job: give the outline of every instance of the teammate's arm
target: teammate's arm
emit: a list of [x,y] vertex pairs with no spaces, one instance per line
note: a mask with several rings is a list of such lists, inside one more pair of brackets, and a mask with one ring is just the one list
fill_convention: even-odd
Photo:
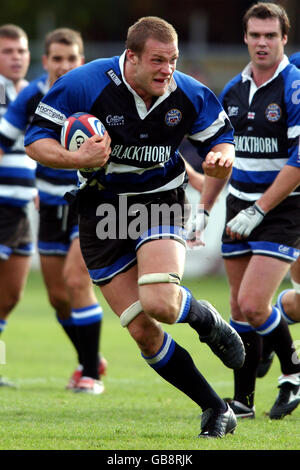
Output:
[[260,198],[256,201],[254,205],[240,212],[227,224],[226,233],[233,239],[241,239],[249,236],[253,229],[261,223],[266,213],[273,209],[289,195],[300,183],[300,168],[295,166],[285,165],[270,186]]

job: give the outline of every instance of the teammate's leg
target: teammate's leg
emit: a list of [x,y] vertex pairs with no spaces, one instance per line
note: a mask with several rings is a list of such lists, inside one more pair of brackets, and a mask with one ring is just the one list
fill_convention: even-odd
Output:
[[[99,372],[105,373],[106,367],[106,362],[104,358],[100,358],[103,367],[99,367],[99,354],[100,338],[102,319],[102,309],[98,301],[89,275],[82,256],[78,238],[75,238],[71,244],[66,259],[63,272],[64,281],[72,309],[72,318],[73,322],[76,327],[77,335],[81,349],[81,356],[80,361],[82,377],[95,380],[99,380]],[[80,390],[80,384],[84,385],[84,391],[87,387],[87,383],[92,384],[91,380],[82,379],[78,386]]]

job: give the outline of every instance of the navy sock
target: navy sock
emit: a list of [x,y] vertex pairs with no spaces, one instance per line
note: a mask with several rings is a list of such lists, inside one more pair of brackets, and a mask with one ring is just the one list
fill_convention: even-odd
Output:
[[90,377],[95,379],[99,379],[99,348],[102,317],[103,313],[99,303],[79,309],[72,309],[72,319],[77,328],[77,334],[80,346],[81,354],[81,363],[83,367],[82,376]]
[[254,331],[250,331],[248,332],[239,332],[241,338],[244,344],[246,355],[244,365],[239,369],[234,371],[234,399],[242,403],[248,407],[252,408],[254,404],[255,386],[257,369],[261,355],[262,342],[260,336]]
[[282,373],[288,375],[298,373],[300,372],[300,362],[295,360],[297,355],[287,322],[280,314],[279,310],[275,307],[273,307],[272,313],[264,324],[255,330],[262,335],[266,340],[269,348],[272,348],[275,352],[280,362]]
[[73,319],[70,317],[69,319],[63,320],[59,318],[57,314],[56,314],[58,322],[59,322],[68,337],[76,350],[78,362],[80,364],[82,364],[82,355],[81,350],[80,343],[77,332],[77,326],[73,323]]
[[196,367],[189,353],[174,341],[169,334],[165,333],[163,344],[157,354],[151,357],[142,356],[151,367],[163,378],[178,389],[184,393],[200,406],[203,411],[208,408],[212,408],[226,411],[227,407],[223,400],[217,394],[202,375]]
[[212,316],[208,309],[202,308],[197,301],[192,295],[190,291],[186,287],[181,286],[182,298],[181,307],[178,316],[177,323],[187,323],[194,329],[195,329],[200,336],[205,336],[209,334],[211,330],[213,323]]

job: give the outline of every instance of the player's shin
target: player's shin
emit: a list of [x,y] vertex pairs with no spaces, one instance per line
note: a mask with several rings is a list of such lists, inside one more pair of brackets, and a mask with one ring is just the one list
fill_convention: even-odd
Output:
[[216,393],[197,369],[189,353],[174,341],[168,333],[164,333],[164,340],[160,349],[152,357],[141,355],[151,367],[163,378],[188,396],[201,407],[203,411],[208,408],[218,409],[222,411],[227,409],[225,403]]

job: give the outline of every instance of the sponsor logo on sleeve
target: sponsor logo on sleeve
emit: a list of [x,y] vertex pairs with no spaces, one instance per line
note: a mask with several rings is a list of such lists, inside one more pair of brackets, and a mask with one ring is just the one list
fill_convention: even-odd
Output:
[[42,117],[55,123],[62,126],[66,120],[66,116],[54,108],[44,103],[40,102],[35,112],[37,114]]

